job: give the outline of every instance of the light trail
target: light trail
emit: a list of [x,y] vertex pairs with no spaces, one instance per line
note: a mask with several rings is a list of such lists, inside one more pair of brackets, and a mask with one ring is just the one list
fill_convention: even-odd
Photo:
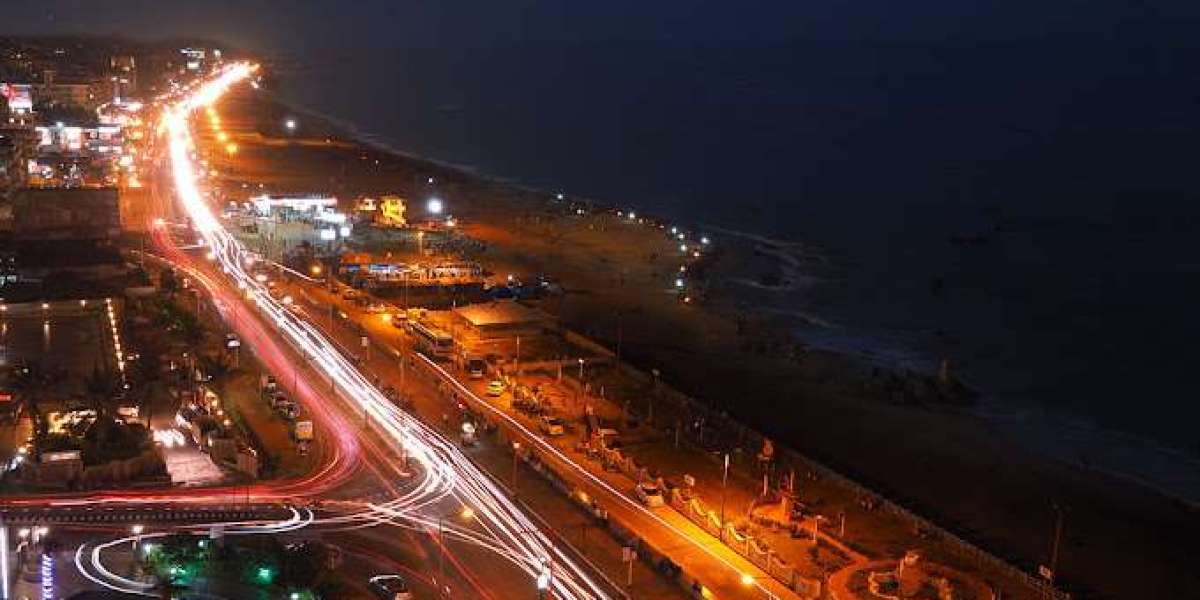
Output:
[[[92,545],[85,543],[77,547],[74,556],[74,562],[77,569],[85,578],[100,586],[116,592],[153,597],[158,597],[156,581],[135,580],[120,576],[104,565],[103,554],[110,549],[127,544],[133,545],[169,536],[173,532],[165,531],[116,538],[102,543]],[[290,508],[292,515],[284,521],[270,522],[241,522],[201,524],[188,526],[183,529],[201,532],[215,525],[220,525],[224,534],[231,535],[273,535],[295,531],[311,525],[315,520],[311,511]]]
[[606,589],[547,537],[503,492],[447,439],[389,402],[319,330],[301,319],[269,295],[267,288],[246,271],[255,260],[221,225],[196,186],[198,179],[192,157],[193,144],[188,127],[188,118],[195,109],[212,104],[232,86],[250,76],[255,68],[247,64],[236,64],[224,70],[164,114],[163,125],[167,139],[176,196],[223,271],[249,303],[303,356],[327,377],[356,414],[362,414],[394,450],[404,452],[423,467],[426,474],[422,487],[428,492],[451,491],[462,504],[473,507],[480,523],[485,525],[516,565],[534,579],[545,572],[549,563],[551,594],[564,598],[608,598]]

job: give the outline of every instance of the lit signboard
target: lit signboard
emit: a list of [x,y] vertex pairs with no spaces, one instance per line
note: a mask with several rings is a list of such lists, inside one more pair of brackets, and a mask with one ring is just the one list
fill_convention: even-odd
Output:
[[0,83],[0,95],[6,99],[10,111],[20,113],[31,111],[33,107],[31,86],[27,84]]

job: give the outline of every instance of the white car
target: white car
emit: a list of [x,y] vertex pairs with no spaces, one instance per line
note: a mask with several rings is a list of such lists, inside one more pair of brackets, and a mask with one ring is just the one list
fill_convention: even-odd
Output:
[[547,415],[543,415],[539,420],[539,427],[540,431],[549,436],[559,436],[565,434],[564,422],[557,417]]
[[487,396],[496,397],[502,395],[505,386],[503,382],[499,380],[492,380],[487,387]]
[[638,483],[635,489],[635,494],[639,500],[648,507],[653,508],[664,506],[665,502],[663,491],[655,482],[646,482]]
[[381,600],[412,600],[414,597],[409,589],[405,580],[398,575],[378,575],[370,578],[369,583],[371,589],[377,598]]

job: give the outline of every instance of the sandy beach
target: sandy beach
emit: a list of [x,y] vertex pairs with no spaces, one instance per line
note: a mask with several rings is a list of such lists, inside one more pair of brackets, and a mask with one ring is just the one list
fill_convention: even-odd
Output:
[[[240,146],[236,163],[217,166],[228,199],[243,199],[252,192],[326,192],[345,199],[391,192],[415,199],[427,194],[427,177],[435,178],[436,190],[463,224],[462,233],[485,244],[476,259],[493,271],[531,277],[545,273],[559,281],[567,293],[543,302],[543,309],[559,316],[566,325],[613,348],[619,344],[622,357],[645,370],[659,369],[663,381],[868,485],[967,538],[1031,570],[1048,559],[1056,502],[1068,507],[1059,576],[1079,598],[1200,598],[1200,554],[1194,541],[1200,534],[1200,511],[1141,486],[1035,455],[958,403],[943,401],[898,402],[871,366],[847,356],[807,348],[774,316],[747,311],[724,281],[741,272],[754,257],[754,244],[716,236],[713,255],[689,274],[689,290],[698,301],[682,305],[673,286],[680,262],[677,245],[659,228],[598,209],[576,216],[550,194],[524,189],[356,143],[338,126],[305,116],[297,136],[285,137],[279,125],[292,111],[268,95],[240,90],[220,105],[226,128]],[[782,406],[792,418],[779,420]]]

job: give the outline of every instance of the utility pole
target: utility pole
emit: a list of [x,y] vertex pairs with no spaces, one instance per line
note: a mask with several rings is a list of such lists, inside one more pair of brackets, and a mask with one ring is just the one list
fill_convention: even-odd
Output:
[[655,400],[659,392],[659,380],[660,372],[658,368],[653,368],[651,372],[654,378],[654,383],[652,393],[649,398],[648,413],[648,422],[653,428],[654,420],[654,410]]
[[1047,597],[1053,597],[1055,580],[1057,575],[1058,564],[1062,533],[1064,525],[1064,514],[1067,508],[1054,501],[1052,506],[1056,514],[1052,546],[1051,557],[1047,579],[1049,584],[1047,591]]
[[517,490],[517,482],[518,462],[520,446],[519,442],[516,441],[512,442],[513,454],[513,465],[511,479],[511,485],[514,496],[516,496]]
[[721,529],[719,538],[723,541],[724,539],[725,523],[725,508],[726,498],[727,480],[730,462],[730,457],[729,453],[724,453],[724,461],[722,481],[722,489],[720,507],[720,513]]
[[617,333],[616,356],[617,369],[619,370],[621,361],[621,354],[623,338],[622,317],[622,313],[619,309],[616,316],[617,318]]
[[438,523],[439,559],[439,575],[438,579],[439,591],[439,595],[441,595],[441,590],[445,589],[445,582],[444,584],[445,574],[444,563],[446,550],[445,546],[444,527],[444,517],[439,516]]

